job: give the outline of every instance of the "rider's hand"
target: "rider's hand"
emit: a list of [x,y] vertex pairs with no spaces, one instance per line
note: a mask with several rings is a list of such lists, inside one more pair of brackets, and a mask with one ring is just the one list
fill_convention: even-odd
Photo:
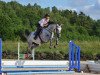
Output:
[[48,26],[48,24],[44,24],[44,26]]

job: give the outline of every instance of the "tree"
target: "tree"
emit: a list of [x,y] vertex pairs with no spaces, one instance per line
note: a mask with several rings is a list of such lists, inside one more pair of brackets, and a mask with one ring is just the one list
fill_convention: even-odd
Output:
[[58,9],[54,6],[53,8],[52,6],[52,11],[53,13],[57,13],[58,11]]
[[100,37],[100,20],[94,21],[91,17],[86,15],[82,12],[79,13],[79,15],[76,11],[68,10],[69,9],[62,10],[58,10],[56,6],[52,7],[52,12],[49,7],[45,8],[40,8],[42,7],[37,4],[31,5],[30,3],[27,5],[22,5],[15,1],[8,2],[8,3],[1,1],[0,2],[0,35],[3,39],[4,40],[21,40],[19,39],[23,40],[25,38],[22,38],[22,34],[25,30],[26,29],[31,30],[29,31],[34,31],[36,28],[38,21],[47,13],[51,14],[50,15],[50,20],[54,22],[59,24],[63,24],[62,27],[62,38],[63,40],[67,38],[66,35],[70,36],[69,37],[68,39],[74,39],[72,38],[76,39],[83,38],[80,36],[89,37],[93,36],[98,37]]
[[14,24],[12,23],[11,22],[11,18],[9,16],[1,14],[0,17],[0,37],[4,40],[9,39],[10,40],[14,40],[14,35],[15,37],[12,26]]

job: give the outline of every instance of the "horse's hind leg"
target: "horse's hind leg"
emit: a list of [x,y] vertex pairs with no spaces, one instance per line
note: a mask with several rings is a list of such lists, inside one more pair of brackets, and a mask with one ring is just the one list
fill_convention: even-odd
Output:
[[34,47],[35,48],[40,45],[35,43],[33,42],[32,41],[31,51]]
[[28,41],[28,50],[32,49],[31,48],[31,45]]
[[32,48],[31,50],[32,46],[32,42],[28,42],[28,53],[31,53]]

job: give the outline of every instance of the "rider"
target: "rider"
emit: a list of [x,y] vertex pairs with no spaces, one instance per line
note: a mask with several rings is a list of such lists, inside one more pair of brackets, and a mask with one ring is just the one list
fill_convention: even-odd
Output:
[[39,21],[38,24],[36,32],[34,39],[36,40],[38,35],[39,35],[41,31],[44,27],[48,26],[48,24],[50,16],[49,14],[45,14],[44,18]]

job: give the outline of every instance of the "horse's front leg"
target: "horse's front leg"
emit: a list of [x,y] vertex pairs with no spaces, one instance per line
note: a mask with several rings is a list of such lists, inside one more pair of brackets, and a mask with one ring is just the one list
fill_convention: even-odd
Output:
[[52,48],[52,43],[54,35],[53,31],[50,38],[50,47],[48,48]]
[[57,37],[56,42],[56,44],[57,46],[59,41]]
[[55,43],[54,47],[55,49],[58,44],[58,38],[56,38],[56,45]]
[[50,45],[49,47],[51,50],[52,46],[52,38],[50,38]]

